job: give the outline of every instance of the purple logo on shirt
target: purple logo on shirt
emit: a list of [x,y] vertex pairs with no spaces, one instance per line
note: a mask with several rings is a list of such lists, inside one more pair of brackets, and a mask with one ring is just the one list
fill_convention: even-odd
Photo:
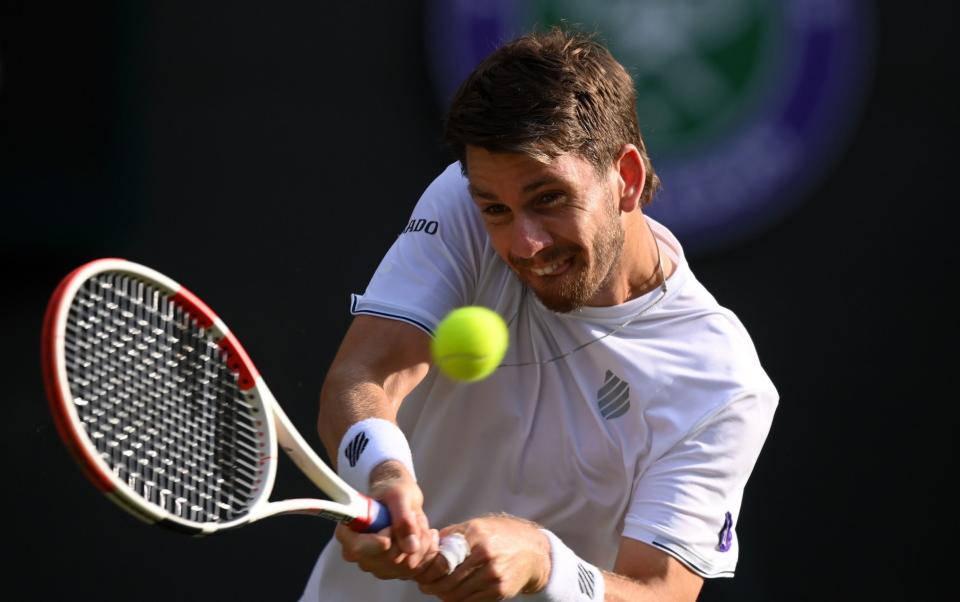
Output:
[[717,549],[721,552],[726,552],[731,549],[733,540],[733,524],[731,512],[726,512],[725,515],[724,524],[719,533]]

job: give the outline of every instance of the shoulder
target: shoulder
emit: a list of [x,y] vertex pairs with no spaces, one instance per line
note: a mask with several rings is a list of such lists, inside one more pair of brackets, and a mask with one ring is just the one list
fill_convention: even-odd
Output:
[[465,239],[475,242],[481,242],[483,225],[469,193],[467,178],[462,174],[459,163],[455,162],[447,166],[426,188],[420,197],[408,223],[400,233],[405,234],[423,233],[436,236],[436,240],[445,240],[449,243],[456,243]]
[[727,399],[733,399],[743,392],[758,389],[772,389],[772,385],[762,367],[752,339],[744,325],[733,311],[721,305],[713,295],[695,276],[679,242],[666,227],[650,220],[659,241],[676,266],[674,274],[667,281],[668,295],[663,304],[639,325],[653,335],[648,341],[659,350],[672,373],[674,382],[694,390],[701,388],[712,391],[724,392]]
[[420,199],[420,204],[428,203],[439,208],[451,209],[460,206],[465,206],[471,203],[468,187],[468,181],[463,174],[458,162],[451,163],[438,175],[428,185]]
[[652,443],[661,452],[687,437],[734,405],[741,399],[751,398],[767,408],[757,415],[769,416],[779,401],[777,390],[763,367],[749,333],[734,313],[721,305],[696,279],[682,263],[680,277],[661,306],[630,327],[616,343],[623,361],[624,380],[630,380],[631,394],[643,409],[618,425],[635,433],[637,429],[657,434]]
[[679,297],[680,314],[673,325],[674,336],[683,355],[677,358],[685,367],[694,369],[690,372],[692,386],[701,380],[704,386],[712,388],[722,385],[724,390],[729,390],[732,398],[744,391],[772,388],[772,384],[763,368],[754,343],[747,329],[734,312],[723,306],[691,275]]

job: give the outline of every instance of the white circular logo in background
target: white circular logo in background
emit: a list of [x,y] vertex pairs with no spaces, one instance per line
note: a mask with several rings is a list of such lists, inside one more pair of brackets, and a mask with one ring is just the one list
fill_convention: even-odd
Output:
[[789,213],[807,196],[844,147],[863,101],[872,55],[872,15],[863,3],[851,0],[609,0],[586,3],[569,0],[510,1],[435,0],[428,5],[428,29],[431,66],[438,95],[445,106],[458,85],[484,57],[500,44],[534,28],[564,23],[596,33],[634,77],[637,89],[637,108],[644,140],[664,187],[647,212],[670,227],[691,253],[710,251],[754,235]]

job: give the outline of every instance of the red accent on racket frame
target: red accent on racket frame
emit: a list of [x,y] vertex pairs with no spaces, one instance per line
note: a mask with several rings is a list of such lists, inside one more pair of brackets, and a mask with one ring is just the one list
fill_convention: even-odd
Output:
[[79,273],[100,262],[117,260],[111,257],[90,262],[77,268],[64,277],[55,290],[48,304],[44,318],[41,337],[41,360],[45,390],[57,431],[71,454],[80,466],[83,473],[99,490],[105,493],[112,493],[116,488],[109,474],[101,470],[88,446],[81,441],[77,432],[70,425],[68,418],[71,400],[65,399],[59,386],[57,377],[59,369],[55,352],[56,340],[56,319],[67,288],[71,285]]
[[367,529],[371,526],[375,519],[374,515],[373,502],[372,498],[364,497],[367,502],[367,511],[365,516],[360,516],[346,522],[346,525],[352,530],[356,532],[367,532]]
[[[227,354],[227,367],[238,375],[238,389],[245,391],[254,388],[257,371],[249,357],[234,335],[228,330],[218,344]],[[186,288],[182,288],[170,299],[182,306],[198,323],[203,328],[209,328],[214,325],[217,317],[211,308]]]
[[258,373],[249,357],[232,332],[227,332],[217,344],[227,352],[227,367],[232,371],[238,374],[238,380],[237,385],[240,390],[245,391],[254,387],[256,379]]
[[199,324],[203,329],[209,329],[214,323],[217,315],[201,300],[186,288],[181,287],[179,291],[170,297],[172,301],[182,306]]

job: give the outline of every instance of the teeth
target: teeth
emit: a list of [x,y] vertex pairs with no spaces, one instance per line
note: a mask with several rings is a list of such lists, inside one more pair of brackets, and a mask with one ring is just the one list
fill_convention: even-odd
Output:
[[548,265],[542,268],[531,268],[531,271],[540,276],[552,274],[563,266],[566,260],[562,260]]

